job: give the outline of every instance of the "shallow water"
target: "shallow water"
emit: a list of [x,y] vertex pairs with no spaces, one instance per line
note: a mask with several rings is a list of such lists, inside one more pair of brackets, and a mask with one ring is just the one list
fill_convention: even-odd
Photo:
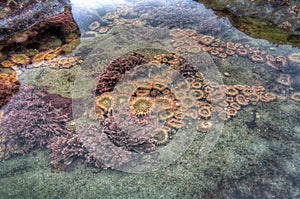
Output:
[[[220,18],[201,4],[191,1],[100,1],[73,1],[71,13],[80,30],[80,40],[70,53],[65,53],[52,60],[46,60],[38,67],[32,63],[14,67],[21,86],[10,101],[2,107],[1,129],[0,195],[5,198],[160,198],[299,198],[299,142],[300,128],[299,124],[300,78],[300,50],[287,45],[274,45],[262,39],[254,39],[237,30],[226,18]],[[50,67],[65,58],[77,57],[70,67]]]

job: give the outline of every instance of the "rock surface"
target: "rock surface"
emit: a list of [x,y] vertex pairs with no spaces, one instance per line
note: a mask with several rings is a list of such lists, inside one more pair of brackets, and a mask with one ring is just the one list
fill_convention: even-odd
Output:
[[0,39],[11,35],[17,32],[23,31],[38,22],[46,19],[50,17],[63,11],[64,7],[70,4],[69,0],[35,0],[31,1],[27,0],[9,0],[5,1],[0,1]]

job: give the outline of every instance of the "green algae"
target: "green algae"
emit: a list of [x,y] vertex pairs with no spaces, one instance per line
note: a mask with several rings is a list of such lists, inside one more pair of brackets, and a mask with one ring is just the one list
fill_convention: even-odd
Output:
[[251,16],[244,16],[237,14],[235,14],[227,8],[229,2],[220,0],[213,1],[209,0],[197,0],[202,3],[209,8],[213,9],[219,17],[226,17],[229,19],[233,26],[250,36],[250,37],[263,39],[267,40],[272,43],[277,44],[286,44],[290,45],[294,47],[300,47],[300,36],[292,35],[283,29],[278,27],[274,23],[269,20],[271,19],[266,19],[259,17]]

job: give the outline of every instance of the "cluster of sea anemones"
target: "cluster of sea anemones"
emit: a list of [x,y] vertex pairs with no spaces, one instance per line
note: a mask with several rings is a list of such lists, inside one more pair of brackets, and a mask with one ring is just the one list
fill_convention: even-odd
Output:
[[[212,55],[223,59],[227,57],[235,54],[239,56],[247,58],[254,62],[261,63],[266,63],[266,65],[274,69],[278,69],[286,67],[287,57],[283,55],[274,56],[270,54],[263,50],[261,50],[248,44],[243,45],[240,43],[236,43],[228,41],[222,41],[218,38],[214,38],[213,36],[209,35],[197,34],[196,30],[186,29],[182,29],[184,30],[172,31],[170,34],[174,39],[173,47],[179,49],[181,53],[190,51],[186,44],[186,41],[192,42],[185,37],[188,37],[202,44],[194,48],[191,48],[192,51],[197,52],[204,50]],[[300,66],[300,53],[296,53],[292,53],[288,55],[288,59],[292,65],[294,64]]]
[[244,106],[246,106],[251,103],[255,105],[258,101],[268,102],[276,100],[276,95],[272,93],[268,92],[266,92],[264,87],[262,86],[249,86],[239,85],[235,85],[233,86],[225,86],[223,89],[226,96],[224,101],[218,100],[216,104],[216,106],[223,107],[222,109],[227,112],[226,113],[226,118],[222,117],[220,118],[227,119],[231,118],[235,116],[236,116],[239,110]]
[[18,92],[19,88],[19,83],[17,79],[16,74],[14,71],[11,75],[9,75],[2,73],[0,75],[0,108],[10,101],[14,94]]
[[81,61],[78,57],[57,57],[50,60],[48,60],[37,62],[30,64],[26,65],[26,67],[27,69],[43,67],[48,67],[54,69],[68,69],[78,64],[82,63],[82,59]]

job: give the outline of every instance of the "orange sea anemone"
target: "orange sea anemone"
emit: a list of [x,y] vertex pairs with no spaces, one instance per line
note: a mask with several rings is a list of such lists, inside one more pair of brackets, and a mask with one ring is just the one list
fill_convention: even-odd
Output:
[[39,62],[44,61],[46,56],[48,53],[49,52],[39,52],[41,53],[37,53],[37,54],[33,56],[32,61],[33,62]]
[[142,116],[146,115],[150,113],[153,107],[153,102],[150,98],[142,97],[136,97],[130,104],[130,109],[133,114],[137,116]]
[[248,105],[249,103],[248,99],[245,98],[247,97],[243,96],[245,95],[239,94],[235,96],[235,100],[239,105],[244,106]]
[[180,120],[181,120],[185,118],[185,114],[181,111],[175,111],[174,114],[174,118]]
[[195,81],[191,83],[191,87],[194,89],[201,89],[202,85],[200,82],[197,82]]
[[260,100],[264,102],[268,102],[276,100],[277,98],[275,94],[270,92],[267,92],[261,95],[260,96]]
[[300,92],[295,92],[297,93],[293,93],[290,97],[290,99],[291,99],[297,102],[300,102]]
[[245,86],[244,85],[236,84],[238,85],[234,85],[234,86],[237,90],[241,91],[245,89]]
[[249,100],[254,104],[258,102],[260,99],[260,95],[257,93],[255,92],[253,93],[249,96],[246,98]]
[[14,63],[22,65],[25,65],[30,63],[30,58],[24,54],[14,54],[11,59]]
[[198,114],[202,117],[206,119],[210,118],[212,114],[211,112],[211,108],[205,106],[201,106],[198,111]]
[[7,68],[9,68],[15,65],[12,61],[9,60],[5,60],[1,62],[2,67]]
[[139,81],[138,83],[137,81],[138,89],[142,89],[149,90],[153,88],[153,82],[147,81]]
[[255,94],[255,91],[252,86],[248,86],[244,87],[244,89],[242,90],[242,94],[248,97],[249,96],[253,94],[254,92]]
[[232,102],[232,104],[231,102],[229,106],[232,108],[237,109],[235,110],[240,110],[241,108],[241,106],[236,102]]
[[227,118],[233,117],[236,116],[238,111],[234,108],[228,108],[226,112]]
[[168,126],[176,129],[179,129],[185,126],[185,124],[182,120],[174,119],[176,118],[172,118],[168,120],[167,123]]
[[26,53],[29,57],[33,57],[35,55],[39,52],[37,49],[28,49],[26,52]]
[[155,89],[159,91],[162,91],[166,89],[167,87],[167,85],[161,82],[156,81],[154,82],[153,83],[153,89]]
[[189,93],[189,95],[197,100],[199,100],[203,99],[205,95],[203,91],[198,89],[199,90],[191,90]]
[[235,96],[240,93],[239,92],[234,86],[227,86],[226,85],[225,90],[226,95],[233,96]]
[[138,89],[135,91],[135,95],[138,97],[145,97],[149,96],[150,92],[150,90],[142,89]]
[[96,107],[98,107],[103,110],[106,111],[108,111],[112,104],[112,95],[109,93],[103,93],[101,96],[97,97],[95,103],[96,103]]
[[95,21],[91,23],[88,27],[89,29],[93,31],[100,27],[100,23],[97,21]]
[[211,130],[213,126],[211,121],[204,120],[200,120],[197,124],[197,130],[201,132],[206,133]]

